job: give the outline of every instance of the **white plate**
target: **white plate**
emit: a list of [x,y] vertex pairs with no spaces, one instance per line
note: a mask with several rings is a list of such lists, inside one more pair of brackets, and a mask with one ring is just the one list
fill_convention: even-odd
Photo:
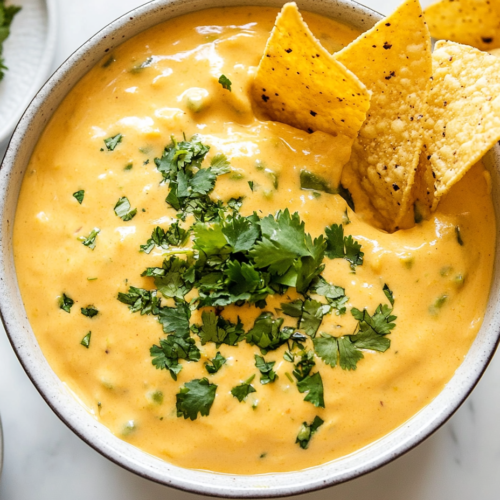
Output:
[[8,68],[3,79],[0,83],[0,145],[8,138],[32,98],[46,80],[49,75],[55,49],[56,33],[56,9],[55,0],[9,0],[8,3],[22,6],[22,10],[16,15],[12,24],[10,37],[4,42],[3,57]]

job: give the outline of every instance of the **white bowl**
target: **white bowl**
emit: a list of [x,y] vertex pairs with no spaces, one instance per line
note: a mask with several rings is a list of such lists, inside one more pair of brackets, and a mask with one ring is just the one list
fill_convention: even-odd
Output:
[[[20,188],[32,151],[46,124],[63,99],[85,73],[114,47],[144,30],[176,16],[209,7],[236,5],[267,5],[282,6],[283,0],[157,0],[138,8],[109,25],[83,45],[61,66],[37,95],[23,116],[13,136],[0,171],[0,313],[12,344],[26,372],[51,408],[76,434],[102,454],[119,465],[146,478],[171,486],[198,493],[226,497],[272,497],[303,493],[349,480],[373,470],[396,458],[420,443],[448,419],[465,399],[478,381],[492,356],[499,340],[500,318],[498,304],[500,299],[499,278],[499,265],[500,253],[497,246],[495,261],[495,273],[489,301],[482,327],[463,363],[441,393],[427,406],[403,425],[376,442],[355,453],[320,466],[296,472],[241,476],[186,469],[177,467],[148,454],[116,437],[105,427],[96,421],[70,393],[52,370],[41,352],[26,315],[18,286],[14,264],[12,242],[13,225]],[[364,31],[380,19],[380,15],[350,0],[304,0],[298,2],[301,9],[316,12],[350,24]],[[498,228],[500,228],[500,157],[497,148],[486,156],[485,162],[492,175],[493,197]]]

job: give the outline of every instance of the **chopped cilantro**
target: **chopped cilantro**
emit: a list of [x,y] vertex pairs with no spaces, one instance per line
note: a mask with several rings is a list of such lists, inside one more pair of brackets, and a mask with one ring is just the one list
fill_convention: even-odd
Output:
[[226,89],[230,91],[231,93],[231,87],[232,83],[226,76],[222,74],[219,78],[218,83],[220,83],[224,89]]
[[80,190],[78,191],[73,193],[73,197],[77,200],[79,204],[82,204],[84,197],[85,192],[84,190]]
[[256,319],[253,327],[247,334],[246,340],[249,344],[258,346],[263,354],[265,354],[269,351],[277,349],[288,341],[292,335],[294,329],[287,327],[281,328],[284,320],[283,318],[276,318],[271,312],[264,312]]
[[392,290],[389,288],[387,284],[384,284],[383,291],[392,306],[394,306],[394,299]]
[[339,350],[337,338],[334,337],[325,333],[321,333],[320,336],[316,337],[313,341],[315,351],[318,357],[320,357],[325,363],[333,368],[337,365]]
[[225,344],[234,346],[244,338],[245,334],[242,324],[238,317],[238,322],[235,324],[225,319],[221,316],[216,316],[214,312],[202,311],[202,326],[193,325],[192,329],[200,338],[202,345],[204,345],[209,342],[212,342],[218,345]]
[[215,357],[208,362],[205,362],[205,367],[208,372],[208,373],[213,374],[217,373],[226,362],[227,361],[225,357],[220,354],[222,353],[218,352],[217,352]]
[[308,377],[312,369],[315,365],[314,357],[314,353],[311,351],[302,351],[300,359],[295,365],[295,369],[293,370],[293,374],[299,382],[303,380]]
[[254,191],[254,181],[248,181],[248,184],[252,192]]
[[112,137],[103,140],[108,151],[114,151],[118,144],[122,142],[123,136],[121,133],[118,134]]
[[71,308],[74,304],[74,301],[64,293],[63,293],[61,297],[59,299],[59,307],[66,312],[69,313],[71,312]]
[[304,300],[298,299],[290,303],[282,303],[281,306],[284,313],[289,316],[299,318],[298,324],[298,328],[304,330],[307,335],[314,338],[321,324],[324,315],[330,312],[331,307],[318,301],[310,299]]
[[231,165],[227,158],[225,154],[219,153],[212,158],[210,162],[210,166],[211,172],[217,176],[225,174],[231,172]]
[[131,210],[131,206],[129,201],[127,197],[121,197],[115,205],[114,210],[115,214],[119,217],[124,221],[129,221],[134,218],[137,213],[137,208]]
[[256,354],[255,356],[255,365],[257,369],[261,372],[260,383],[264,385],[270,383],[275,382],[278,377],[277,373],[273,370],[274,364],[275,366],[275,361],[268,362],[267,363],[263,357]]
[[164,307],[159,309],[158,314],[158,322],[162,325],[164,333],[168,334],[170,333],[174,333],[178,336],[189,338],[190,326],[189,322],[191,314],[188,304],[183,300],[175,298],[176,307]]
[[318,371],[312,375],[310,375],[301,380],[297,382],[297,386],[300,393],[308,392],[304,400],[310,402],[315,406],[325,408],[324,397],[324,392],[322,380],[321,375]]
[[96,246],[96,240],[97,236],[100,232],[100,228],[94,228],[85,239],[83,236],[82,241],[83,245],[87,246],[88,247],[92,250],[94,250]]
[[349,299],[345,294],[345,289],[341,287],[328,283],[322,276],[318,276],[311,284],[309,291],[322,296],[326,299],[331,308],[335,310],[337,315],[345,314],[346,310],[346,304]]
[[90,318],[91,318],[97,315],[100,312],[92,305],[90,305],[84,308],[81,308],[81,314]]
[[165,298],[172,298],[176,297],[181,299],[192,289],[192,284],[187,281],[187,268],[189,267],[187,261],[174,256],[169,259],[164,260],[161,268],[147,268],[142,274],[142,276],[153,277],[155,285]]
[[4,65],[4,60],[2,56],[3,46],[3,42],[7,39],[10,34],[10,27],[14,17],[21,9],[21,7],[13,5],[5,6],[5,0],[0,0],[0,81],[2,80],[5,74],[5,70],[9,69]]
[[326,254],[330,259],[343,258],[349,262],[352,270],[355,270],[355,266],[363,264],[363,258],[364,254],[361,250],[361,245],[349,235],[350,236],[344,236],[344,230],[342,225],[332,224],[332,226],[326,228],[327,243]]
[[251,393],[256,392],[255,388],[251,385],[252,380],[254,379],[255,375],[252,375],[249,379],[237,386],[231,389],[231,394],[241,402]]
[[149,254],[155,246],[155,245],[164,249],[168,249],[172,246],[176,247],[183,246],[186,242],[190,232],[180,227],[179,222],[173,222],[165,232],[161,227],[157,226],[153,231],[150,238],[145,245],[140,245],[140,251]]
[[160,339],[160,346],[154,345],[150,348],[150,353],[153,359],[152,364],[158,369],[164,369],[169,370],[173,379],[177,381],[177,376],[183,367],[177,362],[181,359],[197,362],[200,358],[200,352],[195,343],[194,339],[176,335],[168,335],[166,339]]
[[208,416],[216,395],[217,385],[210,383],[206,377],[193,380],[184,384],[184,386],[176,396],[176,402],[177,416],[193,420],[197,418],[198,413],[202,416]]
[[130,286],[128,294],[118,292],[118,300],[128,305],[131,312],[139,312],[140,310],[141,315],[148,314],[157,314],[162,300],[157,295],[156,290],[147,290]]
[[89,331],[83,338],[80,343],[83,346],[88,349],[90,345],[91,335],[91,331]]
[[311,424],[308,424],[304,421],[297,436],[296,443],[298,443],[302,449],[307,449],[309,445],[312,435],[316,433],[318,429],[324,422],[319,416],[316,416]]

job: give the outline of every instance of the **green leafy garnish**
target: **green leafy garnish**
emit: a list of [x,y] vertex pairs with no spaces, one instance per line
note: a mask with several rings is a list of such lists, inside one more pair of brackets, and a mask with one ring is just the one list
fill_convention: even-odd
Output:
[[184,384],[184,386],[176,396],[176,402],[177,416],[193,420],[197,418],[198,413],[202,416],[208,416],[216,395],[217,385],[210,383],[206,377],[193,380]]
[[351,269],[355,270],[355,266],[363,264],[363,258],[364,254],[361,250],[361,245],[349,235],[350,236],[344,236],[344,232],[343,225],[332,224],[332,226],[326,228],[327,243],[326,254],[330,259],[343,258],[347,260],[351,265]]
[[139,312],[143,315],[146,314],[158,314],[158,311],[161,304],[161,300],[157,295],[156,290],[147,290],[130,286],[128,294],[118,292],[118,300],[128,305],[131,312]]
[[97,236],[100,232],[100,228],[94,228],[89,234],[87,237],[82,239],[83,246],[84,245],[88,247],[92,250],[94,250],[96,246],[96,240]]
[[218,82],[222,85],[223,88],[229,90],[231,93],[231,87],[232,83],[226,76],[222,74],[219,78]]
[[[308,377],[312,369],[315,365],[314,357],[314,353],[311,351],[303,351],[300,355],[300,359],[295,365],[293,372],[293,374],[299,382],[303,380]],[[294,359],[292,356],[292,363]]]
[[155,246],[155,245],[164,249],[167,250],[171,247],[176,247],[183,246],[186,242],[190,232],[180,227],[179,222],[173,222],[165,232],[161,227],[157,226],[153,231],[150,238],[145,245],[140,246],[141,251],[149,254]]
[[73,197],[77,200],[79,204],[82,204],[84,197],[85,192],[84,190],[80,190],[78,191],[73,193]]
[[269,351],[274,350],[278,348],[289,340],[293,333],[293,329],[288,327],[280,328],[284,321],[284,318],[276,318],[271,312],[264,312],[256,319],[253,327],[247,334],[246,340],[249,344],[254,345],[260,348],[262,353],[265,354]]
[[165,334],[174,333],[178,336],[189,337],[190,328],[189,319],[190,321],[191,312],[188,305],[185,301],[175,298],[176,307],[164,307],[159,309],[158,314],[158,320],[162,326]]
[[99,312],[95,306],[91,305],[88,306],[84,308],[81,308],[81,314],[90,318],[92,318],[98,314]]
[[384,284],[383,291],[392,306],[394,305],[394,299],[392,290],[389,288],[387,284]]
[[161,268],[147,268],[142,274],[142,276],[153,277],[155,285],[165,298],[177,298],[181,299],[191,290],[192,285],[187,278],[188,263],[184,260],[177,257],[172,257],[164,260]]
[[90,345],[91,335],[91,331],[89,331],[83,338],[80,343],[83,346],[88,349]]
[[241,402],[251,393],[256,392],[255,388],[251,385],[252,380],[254,379],[255,375],[252,375],[249,379],[237,386],[231,389],[231,394]]
[[200,358],[200,352],[195,343],[194,339],[176,335],[168,335],[166,339],[160,339],[160,345],[153,345],[150,349],[150,353],[153,359],[152,364],[158,369],[165,369],[169,371],[173,379],[177,381],[177,376],[183,367],[177,362],[181,359],[197,362]]
[[59,299],[59,307],[66,312],[69,313],[71,312],[71,308],[74,304],[74,301],[64,293],[63,293],[61,297]]
[[10,34],[10,27],[14,17],[21,9],[21,7],[12,5],[6,6],[5,4],[5,0],[0,0],[0,81],[4,78],[5,70],[9,69],[5,66],[3,56],[2,58],[3,46],[3,42],[7,39]]
[[309,445],[312,435],[316,433],[318,429],[324,422],[319,416],[316,416],[311,424],[308,424],[304,421],[297,436],[296,443],[298,443],[302,449],[307,449]]
[[231,172],[231,166],[225,154],[222,153],[218,153],[211,159],[210,166],[212,173],[218,176]]
[[264,385],[270,383],[275,382],[278,377],[277,373],[273,370],[274,364],[275,366],[275,361],[267,362],[265,360],[262,356],[255,355],[255,365],[257,369],[261,372],[260,383]]
[[120,197],[115,205],[114,210],[115,214],[119,217],[124,221],[129,221],[134,218],[137,213],[137,208],[131,210],[131,206],[129,201],[127,197]]
[[322,380],[320,373],[317,372],[312,375],[310,375],[301,380],[297,382],[297,387],[300,393],[308,392],[304,400],[310,402],[315,406],[325,408],[324,397],[324,392]]
[[317,175],[306,170],[300,170],[300,183],[301,189],[306,190],[320,191],[328,193],[334,193],[335,191],[331,189],[327,181],[321,177]]
[[200,338],[202,346],[209,342],[212,342],[218,345],[225,344],[234,346],[235,345],[244,338],[245,334],[242,324],[239,319],[236,325],[220,316],[216,316],[214,312],[202,311],[202,326],[193,325],[192,329]]
[[227,361],[225,357],[220,354],[222,353],[218,352],[217,352],[215,357],[208,362],[205,362],[205,367],[208,372],[208,373],[213,374],[217,373],[226,362]]
[[114,151],[118,144],[122,142],[123,136],[121,133],[118,134],[112,137],[103,140],[108,151]]

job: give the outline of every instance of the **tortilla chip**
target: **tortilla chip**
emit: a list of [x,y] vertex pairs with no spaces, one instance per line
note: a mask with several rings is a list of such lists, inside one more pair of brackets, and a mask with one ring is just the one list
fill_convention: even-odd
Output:
[[417,0],[407,0],[392,15],[381,21],[341,51],[334,56],[356,75],[372,92],[371,106],[358,138],[354,142],[351,159],[344,168],[342,184],[350,190],[354,182],[360,183],[381,216],[385,227],[391,231],[396,230],[412,205],[411,193],[422,144],[422,124],[432,68],[430,35],[423,19],[421,8]]
[[424,145],[427,153],[425,160],[429,161],[434,175],[435,195],[432,209],[435,209],[440,199],[500,138],[500,59],[487,53],[468,46],[450,42],[441,41],[436,43],[433,59],[433,80],[429,96]]
[[431,35],[437,39],[445,39],[472,46],[482,50],[488,50],[500,47],[500,2],[496,0],[489,1],[485,0],[444,0],[427,8],[424,13]]
[[287,3],[283,8],[277,19],[257,71],[252,90],[252,96],[259,109],[271,120],[278,121],[312,133],[319,130],[335,136],[341,135],[352,141],[357,134],[366,116],[370,99],[369,93],[359,79],[331,56],[314,37],[302,18],[295,3]]
[[489,50],[489,53],[498,57],[500,56],[500,48],[496,48],[496,49]]

